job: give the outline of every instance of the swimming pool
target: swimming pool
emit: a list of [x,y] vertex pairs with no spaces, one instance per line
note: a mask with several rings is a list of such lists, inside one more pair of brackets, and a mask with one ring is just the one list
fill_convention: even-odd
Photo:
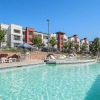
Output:
[[54,64],[48,65],[43,65],[28,67],[18,68],[3,70],[0,71],[0,98],[2,98],[2,100],[100,100],[100,63],[96,63],[92,64],[83,64],[65,65],[66,64],[60,65],[52,65]]

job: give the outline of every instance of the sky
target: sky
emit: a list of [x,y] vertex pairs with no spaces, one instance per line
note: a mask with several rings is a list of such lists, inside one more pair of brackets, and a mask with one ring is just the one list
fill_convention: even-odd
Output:
[[100,0],[0,0],[0,23],[7,24],[15,24],[20,25],[24,28],[29,27],[34,28],[35,31],[43,32],[44,33],[48,33],[48,23],[47,19],[51,20],[50,21],[49,26],[50,33],[55,33],[59,31],[63,32],[69,37],[74,36],[72,35],[77,34],[80,39],[86,38],[90,41],[92,41],[94,38],[99,37],[100,39]]

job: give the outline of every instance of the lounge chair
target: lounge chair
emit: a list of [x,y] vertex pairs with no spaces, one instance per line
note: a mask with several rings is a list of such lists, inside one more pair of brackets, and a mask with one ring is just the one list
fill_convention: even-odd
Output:
[[74,54],[70,54],[69,58],[72,59],[76,59],[76,56]]
[[59,55],[61,56],[57,59],[65,59],[67,57],[64,55]]
[[7,63],[11,63],[12,62],[12,58],[7,58],[6,61]]
[[52,55],[50,55],[51,59],[55,59],[56,58]]
[[1,58],[0,61],[1,63],[5,63],[7,59],[8,58]]
[[8,58],[12,58],[13,63],[14,62],[22,60],[20,59],[22,58],[18,55],[15,54],[11,56]]
[[48,54],[46,57],[47,60],[52,59],[56,59],[53,54]]

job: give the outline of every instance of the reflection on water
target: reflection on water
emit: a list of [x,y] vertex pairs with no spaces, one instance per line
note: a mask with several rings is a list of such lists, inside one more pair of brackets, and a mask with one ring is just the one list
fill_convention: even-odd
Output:
[[[98,100],[100,91],[99,85],[100,85],[100,63],[96,63],[94,64],[76,64],[68,65],[64,64],[58,65],[53,64],[49,65],[43,65],[36,67],[17,68],[17,69],[6,70],[0,71],[0,98],[2,98],[4,100]],[[93,92],[96,91],[96,93]],[[91,96],[92,95],[94,96]],[[95,99],[92,99],[93,98]]]
[[87,95],[84,100],[100,100],[100,73],[96,78],[90,89],[87,93]]

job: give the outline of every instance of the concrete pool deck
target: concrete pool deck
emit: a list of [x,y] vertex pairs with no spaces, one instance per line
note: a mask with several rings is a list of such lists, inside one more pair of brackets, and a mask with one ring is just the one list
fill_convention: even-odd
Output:
[[12,68],[20,66],[33,65],[38,65],[36,64],[40,65],[38,64],[44,64],[44,60],[40,60],[34,59],[35,60],[31,59],[25,59],[25,60],[18,62],[4,63],[0,63],[0,69]]

